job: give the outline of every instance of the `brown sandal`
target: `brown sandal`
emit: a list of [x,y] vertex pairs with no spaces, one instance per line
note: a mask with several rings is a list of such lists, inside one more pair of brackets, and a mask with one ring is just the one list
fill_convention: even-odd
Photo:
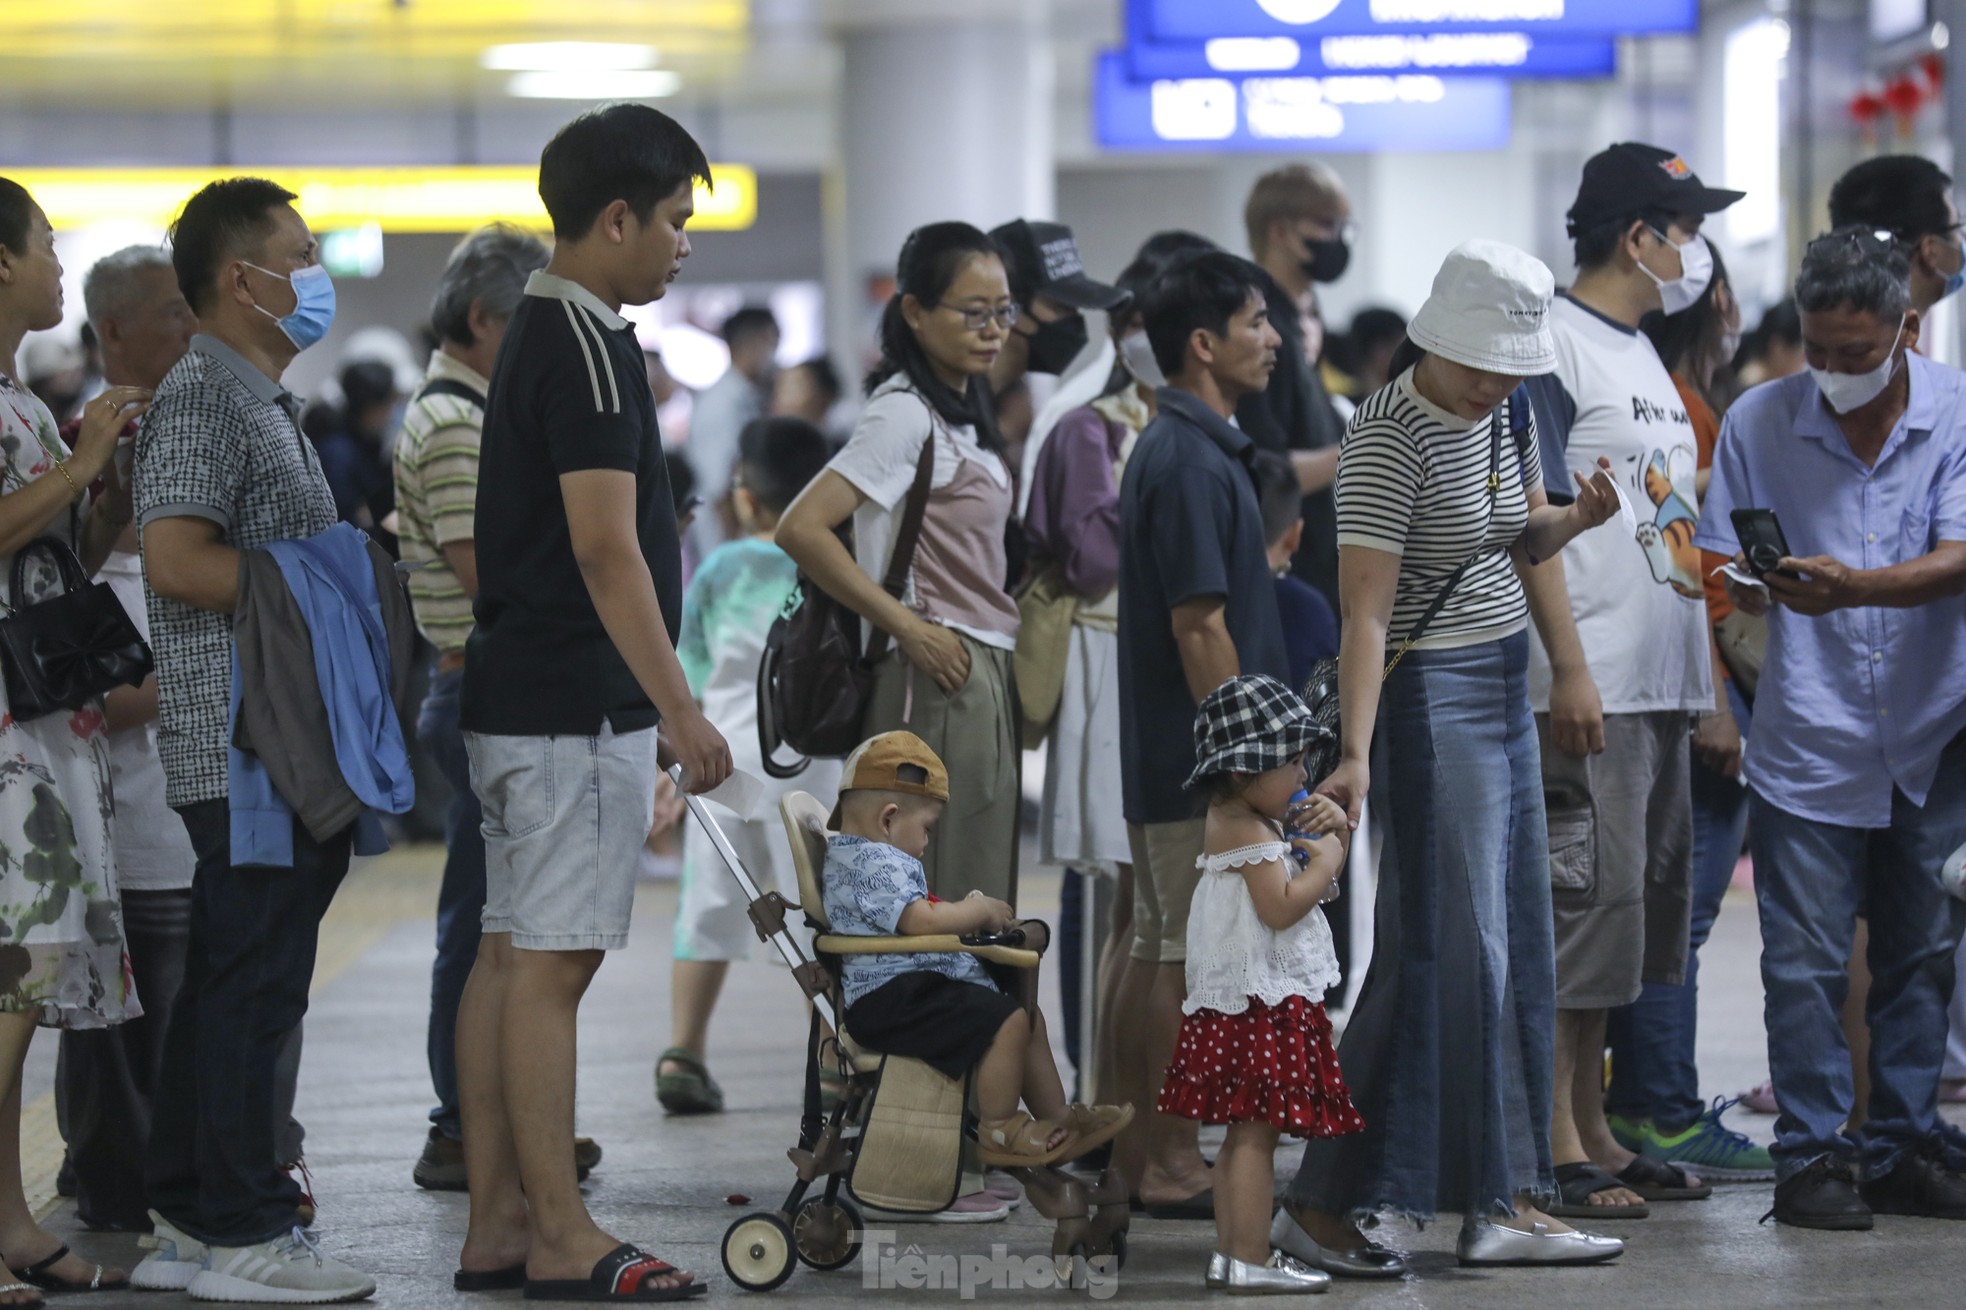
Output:
[[1064,1159],[1078,1159],[1110,1141],[1128,1126],[1135,1115],[1131,1104],[1088,1106],[1074,1103],[1067,1110],[1064,1122],[1072,1134]]
[[[1035,1120],[1027,1112],[1018,1111],[1003,1119],[979,1122],[977,1133],[978,1155],[984,1166],[1003,1168],[1037,1168],[1047,1166],[1074,1154],[1078,1146],[1077,1136],[1071,1130],[1069,1115],[1049,1120]],[[1051,1138],[1061,1131],[1065,1133],[1064,1141],[1056,1147],[1050,1146]]]

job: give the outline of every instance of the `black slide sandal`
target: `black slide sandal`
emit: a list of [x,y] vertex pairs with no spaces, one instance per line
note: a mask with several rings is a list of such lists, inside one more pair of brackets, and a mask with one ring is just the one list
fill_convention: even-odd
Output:
[[1688,1172],[1683,1168],[1640,1152],[1617,1176],[1619,1182],[1648,1201],[1688,1201],[1709,1199],[1713,1191],[1712,1185],[1704,1183],[1697,1187],[1689,1185]]
[[1192,1196],[1179,1201],[1145,1203],[1145,1212],[1148,1217],[1156,1220],[1189,1221],[1212,1221],[1216,1218],[1212,1186]]
[[1588,1199],[1600,1191],[1626,1186],[1619,1179],[1589,1161],[1557,1165],[1553,1171],[1561,1202],[1542,1207],[1552,1217],[1567,1219],[1643,1219],[1650,1215],[1646,1204],[1592,1205]]
[[471,1293],[518,1290],[526,1286],[527,1280],[525,1263],[521,1263],[502,1269],[478,1271],[459,1269],[454,1273],[453,1285],[456,1291]]
[[630,1243],[624,1243],[597,1263],[586,1280],[527,1280],[524,1285],[524,1299],[594,1303],[631,1303],[679,1301],[707,1292],[707,1284],[698,1281],[672,1286],[647,1286],[644,1282],[681,1271]]

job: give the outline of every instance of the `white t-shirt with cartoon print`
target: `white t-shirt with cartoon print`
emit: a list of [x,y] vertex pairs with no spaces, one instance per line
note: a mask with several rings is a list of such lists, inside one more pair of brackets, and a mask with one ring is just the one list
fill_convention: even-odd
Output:
[[[1558,359],[1555,373],[1529,380],[1547,485],[1553,501],[1574,498],[1573,470],[1588,477],[1601,456],[1609,459],[1614,477],[1637,522],[1633,531],[1620,515],[1573,540],[1561,554],[1583,650],[1607,714],[1711,709],[1713,699],[1700,552],[1692,543],[1699,512],[1695,486],[1697,445],[1690,419],[1673,381],[1647,337],[1566,297],[1557,297],[1550,318]],[[1533,642],[1529,692],[1538,712],[1549,707],[1550,668],[1539,639]]]

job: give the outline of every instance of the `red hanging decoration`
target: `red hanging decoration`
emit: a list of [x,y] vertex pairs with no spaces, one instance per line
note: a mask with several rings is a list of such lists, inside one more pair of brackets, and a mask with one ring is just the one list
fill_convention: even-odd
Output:
[[1936,101],[1942,92],[1945,83],[1946,67],[1946,57],[1942,52],[1932,51],[1921,56],[1917,63],[1917,67],[1929,88],[1932,100]]
[[1898,136],[1902,139],[1911,137],[1913,120],[1928,98],[1926,90],[1911,74],[1902,73],[1888,80],[1882,92],[1882,100],[1895,119]]

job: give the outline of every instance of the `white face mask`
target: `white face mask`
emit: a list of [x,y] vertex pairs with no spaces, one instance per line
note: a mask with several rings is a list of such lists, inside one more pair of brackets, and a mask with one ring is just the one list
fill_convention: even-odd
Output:
[[1810,366],[1809,371],[1826,403],[1837,415],[1845,415],[1866,405],[1880,396],[1892,380],[1898,360],[1897,346],[1902,337],[1904,321],[1903,317],[1886,358],[1875,368],[1862,374],[1835,373]]
[[1166,380],[1155,358],[1146,332],[1142,329],[1137,329],[1122,338],[1118,344],[1118,353],[1126,369],[1139,382],[1156,389],[1166,386]]
[[1710,248],[1702,235],[1696,233],[1684,245],[1674,245],[1666,235],[1650,228],[1661,241],[1678,252],[1682,268],[1680,277],[1670,281],[1661,278],[1640,262],[1639,269],[1655,282],[1660,292],[1663,312],[1669,316],[1690,308],[1707,290],[1713,276],[1713,260]]

